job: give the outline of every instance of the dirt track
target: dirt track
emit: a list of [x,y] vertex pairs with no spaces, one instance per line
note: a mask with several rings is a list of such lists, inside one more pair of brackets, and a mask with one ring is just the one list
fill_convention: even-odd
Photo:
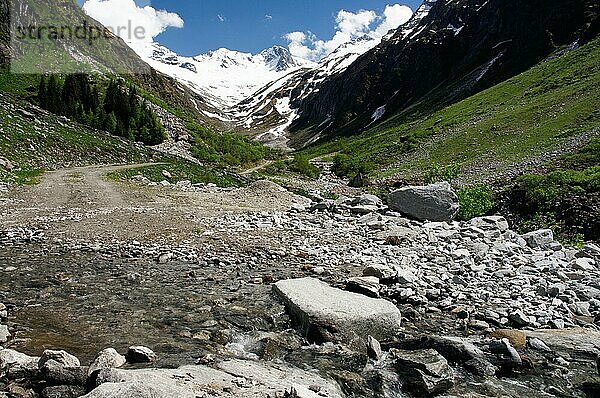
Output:
[[169,188],[144,186],[107,180],[105,175],[115,170],[134,167],[130,166],[98,166],[60,170],[45,174],[38,185],[19,188],[9,194],[6,199],[0,202],[0,224],[3,229],[18,226],[49,227],[50,237],[109,241],[115,239],[126,241],[135,240],[143,242],[180,242],[186,240],[193,241],[203,231],[199,230],[201,220],[233,213],[249,213],[289,209],[292,203],[304,200],[269,183],[259,182],[247,188],[225,192],[208,189],[202,192],[186,192]]

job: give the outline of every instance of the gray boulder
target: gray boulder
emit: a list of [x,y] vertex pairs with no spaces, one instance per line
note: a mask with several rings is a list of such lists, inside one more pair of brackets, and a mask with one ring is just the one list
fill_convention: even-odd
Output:
[[472,225],[485,231],[496,230],[501,232],[505,232],[509,229],[509,225],[507,221],[504,217],[500,216],[488,216],[484,217],[475,218],[470,221],[471,225]]
[[96,357],[92,363],[89,368],[88,373],[90,375],[96,371],[107,368],[118,368],[122,366],[126,363],[125,357],[119,354],[116,350],[112,348],[108,348],[100,352]]
[[371,336],[368,336],[367,345],[367,353],[370,358],[375,360],[379,360],[382,356],[383,352],[381,346],[379,342]]
[[7,326],[5,325],[0,325],[0,344],[6,343],[11,336]]
[[386,300],[370,298],[360,294],[345,291],[331,287],[325,283],[313,278],[303,278],[277,282],[273,288],[276,295],[282,299],[290,315],[303,334],[310,340],[315,341],[352,342],[358,334],[365,342],[370,335],[379,340],[388,340],[399,332],[401,321],[401,313],[395,305]]
[[60,350],[45,350],[42,354],[39,360],[38,365],[40,369],[43,367],[46,362],[52,360],[63,366],[68,368],[72,368],[81,366],[79,359],[72,355],[64,351]]
[[0,378],[6,377],[10,380],[13,380],[26,377],[37,374],[38,370],[38,357],[32,357],[10,349],[0,350]]
[[454,374],[446,359],[435,350],[429,349],[427,350],[411,351],[393,350],[392,352],[396,360],[396,369],[401,379],[405,380],[405,388],[411,390],[428,395],[442,393],[453,387],[454,383]]
[[201,396],[211,396],[245,398],[254,398],[270,396],[280,396],[281,392],[295,390],[300,398],[317,398],[323,396],[331,398],[340,398],[344,396],[337,385],[322,378],[316,374],[279,364],[275,365],[241,360],[229,360],[218,363],[215,368],[204,366],[186,366],[175,370],[167,369],[149,369],[137,370],[103,369],[98,372],[97,388],[83,397],[88,398],[195,398]]
[[472,342],[464,338],[456,337],[428,336],[417,340],[411,345],[410,349],[433,349],[439,353],[452,363],[460,363],[468,370],[476,374],[483,376],[493,376],[497,370],[495,366],[488,361],[484,352],[480,349]]
[[546,330],[524,331],[527,335],[528,339],[537,338],[541,340],[553,351],[564,357],[569,357],[575,360],[580,360],[591,361],[595,360],[600,353],[600,331],[582,328],[570,328],[572,329],[552,330],[553,329]]
[[76,386],[85,386],[87,379],[87,368],[78,366],[76,367],[66,367],[60,363],[52,359],[50,359],[44,363],[40,370],[41,375],[48,385],[55,386],[67,385]]
[[370,277],[375,277],[379,278],[381,282],[392,282],[396,281],[398,273],[394,268],[385,265],[379,264],[374,264],[366,267],[363,271],[363,276]]
[[533,231],[522,236],[525,241],[527,242],[528,246],[534,249],[538,249],[538,248],[542,249],[546,247],[554,242],[554,237],[553,232],[549,229],[545,229],[543,230]]
[[443,182],[426,186],[409,186],[395,191],[390,194],[388,202],[390,209],[400,212],[419,220],[446,222],[453,221],[459,210],[459,203],[457,195],[452,189],[449,183]]
[[346,286],[347,290],[353,292],[366,295],[366,296],[378,298],[380,297],[380,285],[378,277],[365,277],[358,277],[350,278],[347,282]]
[[352,200],[352,205],[369,206],[374,206],[379,207],[383,206],[383,204],[382,200],[378,197],[374,195],[370,194],[364,194],[358,197],[357,197]]
[[190,398],[195,397],[187,391],[180,388],[165,378],[159,378],[155,375],[151,376],[149,374],[146,381],[139,380],[135,381],[107,383],[103,384],[86,395],[82,398],[166,398],[171,397]]

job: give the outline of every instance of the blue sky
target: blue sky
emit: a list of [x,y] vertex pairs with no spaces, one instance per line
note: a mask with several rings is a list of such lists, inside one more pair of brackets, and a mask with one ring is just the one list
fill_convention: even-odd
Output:
[[163,33],[157,36],[156,40],[182,55],[195,55],[222,47],[242,51],[255,53],[274,44],[287,45],[287,41],[282,37],[287,33],[296,31],[311,32],[320,39],[329,40],[335,34],[335,21],[337,13],[343,9],[347,11],[372,10],[381,16],[387,4],[404,4],[414,10],[420,5],[421,0],[297,0],[290,1],[268,0],[154,0],[150,2],[146,0],[135,0],[138,5],[149,5],[158,10],[165,10],[176,13],[185,21],[184,28],[169,28]]

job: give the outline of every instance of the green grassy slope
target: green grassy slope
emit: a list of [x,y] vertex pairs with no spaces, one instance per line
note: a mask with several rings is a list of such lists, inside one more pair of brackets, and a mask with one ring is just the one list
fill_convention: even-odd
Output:
[[18,100],[3,93],[1,98],[4,103],[0,110],[0,130],[3,134],[0,138],[0,154],[23,167],[36,167],[49,169],[70,164],[75,165],[112,162],[116,161],[129,162],[147,161],[151,158],[152,152],[144,148],[95,130],[88,129],[80,125],[70,122],[63,118],[41,111],[37,111],[22,100]]
[[555,148],[562,141],[600,127],[600,39],[596,39],[586,46],[546,63],[541,64],[526,72],[465,100],[422,118],[401,116],[393,117],[360,135],[306,148],[301,152],[312,157],[340,152],[351,156],[354,162],[371,162],[378,171],[385,170],[384,175],[398,174],[408,177],[418,175],[432,164],[460,163],[465,166],[474,165],[507,164],[525,159]]
[[19,184],[35,183],[42,171],[68,167],[73,167],[100,164],[161,162],[168,164],[164,168],[177,170],[181,179],[190,179],[196,182],[215,183],[221,186],[229,186],[238,184],[239,180],[212,166],[202,166],[177,158],[160,154],[148,148],[81,125],[31,106],[26,100],[12,94],[0,93],[0,156],[9,160],[17,169],[10,173],[0,167],[0,181]]

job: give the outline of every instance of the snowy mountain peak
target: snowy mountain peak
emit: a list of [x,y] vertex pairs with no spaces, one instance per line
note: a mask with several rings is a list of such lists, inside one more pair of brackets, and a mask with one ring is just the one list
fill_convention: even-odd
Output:
[[288,69],[300,66],[302,65],[293,57],[288,48],[280,46],[274,46],[264,50],[258,54],[271,69],[277,71],[277,72],[284,71]]
[[252,58],[254,57],[249,53],[245,53],[227,49],[228,48],[219,48],[219,49],[211,51],[206,54],[199,55],[193,58],[196,62],[212,62],[220,64],[224,68],[228,68],[232,66],[235,66],[250,62],[253,62]]
[[180,56],[167,48],[157,43],[149,43],[135,49],[141,57],[147,61],[154,68],[168,75],[176,78],[194,91],[208,99],[216,108],[225,109],[235,105],[250,96],[258,89],[268,83],[276,80],[293,71],[305,66],[305,62],[294,58],[286,47],[276,46],[266,49],[255,55],[247,53],[221,48],[193,57]]

